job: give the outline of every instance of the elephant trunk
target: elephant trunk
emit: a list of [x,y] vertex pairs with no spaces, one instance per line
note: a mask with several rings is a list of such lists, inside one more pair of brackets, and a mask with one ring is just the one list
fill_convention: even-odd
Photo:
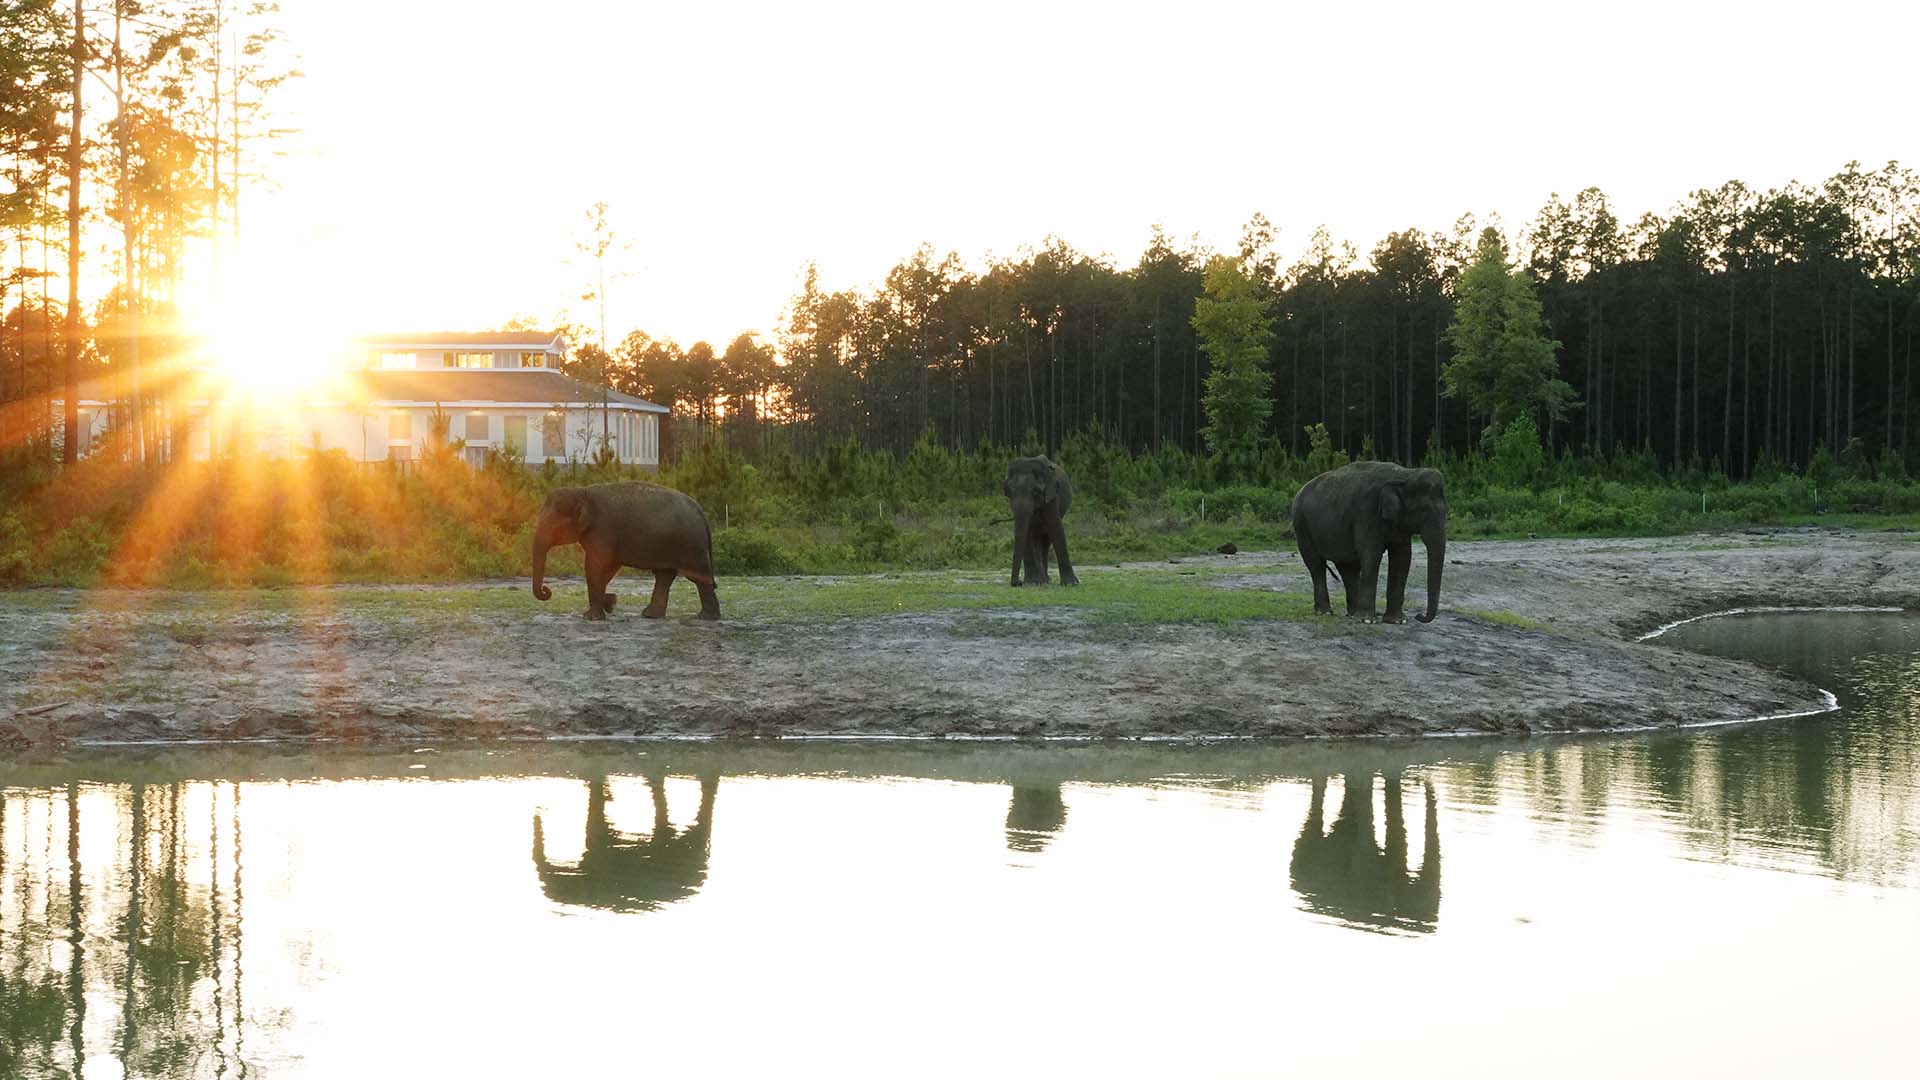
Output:
[[1427,556],[1427,606],[1424,614],[1415,616],[1421,623],[1431,623],[1437,614],[1440,596],[1446,549],[1445,527],[1443,523],[1433,523],[1423,529],[1422,536]]
[[1011,579],[1013,585],[1022,585],[1023,567],[1029,564],[1030,529],[1034,507],[1015,504],[1012,509],[1014,533]]
[[547,555],[550,544],[550,538],[544,530],[536,530],[533,541],[532,556],[532,590],[537,599],[544,602],[551,598],[551,590],[544,582]]

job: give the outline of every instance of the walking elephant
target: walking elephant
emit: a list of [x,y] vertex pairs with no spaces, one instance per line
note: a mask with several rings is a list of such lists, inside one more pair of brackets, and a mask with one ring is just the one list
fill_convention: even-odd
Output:
[[1437,923],[1440,895],[1440,852],[1435,794],[1430,783],[1426,786],[1424,844],[1418,872],[1408,869],[1408,837],[1402,810],[1401,777],[1396,769],[1385,772],[1385,846],[1375,844],[1373,774],[1345,774],[1339,812],[1330,830],[1324,825],[1325,776],[1313,779],[1310,812],[1294,847],[1290,867],[1291,884],[1308,909],[1360,927],[1409,931],[1431,931]]
[[1385,623],[1403,623],[1406,584],[1411,564],[1411,538],[1420,536],[1427,554],[1427,592],[1425,613],[1416,617],[1425,624],[1437,615],[1445,557],[1447,507],[1443,477],[1434,469],[1409,469],[1385,462],[1357,462],[1318,475],[1304,484],[1292,502],[1290,513],[1297,549],[1313,580],[1315,613],[1332,614],[1326,581],[1327,566],[1332,563],[1345,589],[1348,615],[1360,615],[1371,621],[1377,613],[1378,569],[1383,554],[1389,562]]
[[580,859],[572,864],[550,862],[546,854],[543,821],[536,811],[533,824],[533,862],[545,896],[559,903],[621,911],[649,911],[694,895],[705,882],[710,854],[712,812],[718,777],[701,777],[698,814],[691,826],[677,830],[670,824],[664,789],[657,777],[645,778],[652,795],[653,821],[651,833],[641,838],[615,831],[609,824],[605,808],[611,797],[605,776],[589,782],[584,848]]
[[1016,459],[1010,463],[1003,487],[1013,518],[1014,533],[1011,586],[1022,586],[1023,569],[1027,584],[1046,584],[1049,580],[1047,567],[1049,548],[1057,555],[1061,584],[1077,586],[1078,582],[1069,557],[1063,521],[1072,503],[1071,485],[1064,469],[1043,456]]
[[698,503],[678,491],[646,483],[628,482],[559,488],[549,494],[539,512],[533,536],[533,592],[541,602],[550,599],[551,591],[544,581],[547,553],[552,546],[578,543],[584,551],[588,598],[587,619],[605,619],[618,598],[606,588],[622,566],[652,571],[655,582],[652,596],[642,615],[655,619],[665,616],[670,586],[677,575],[693,581],[699,593],[702,619],[718,619],[719,613],[712,556],[711,529]]

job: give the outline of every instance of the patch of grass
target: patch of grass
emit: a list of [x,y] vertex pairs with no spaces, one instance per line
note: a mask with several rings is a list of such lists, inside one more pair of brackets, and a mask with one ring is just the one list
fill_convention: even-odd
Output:
[[1508,610],[1489,611],[1469,610],[1461,610],[1461,614],[1495,624],[1527,630],[1543,630],[1545,625],[1533,619]]
[[[1177,571],[1088,567],[1081,572],[1082,585],[1011,588],[1000,572],[913,572],[827,577],[745,577],[720,579],[722,609],[730,619],[777,623],[802,623],[899,615],[977,614],[1001,632],[1017,633],[1020,621],[1000,615],[1068,616],[1076,622],[1126,627],[1179,623],[1225,624],[1261,618],[1310,619],[1311,598],[1304,588],[1284,592],[1255,587],[1221,587],[1221,580],[1245,575],[1238,568],[1201,566]],[[190,645],[218,642],[231,635],[219,625],[230,619],[322,618],[335,613],[398,623],[446,620],[489,622],[542,613],[572,615],[585,607],[585,585],[577,580],[553,581],[554,599],[543,605],[523,585],[492,584],[472,587],[279,589],[139,593],[109,589],[77,599],[67,593],[68,605],[116,623],[146,617],[163,621],[171,638]],[[632,574],[615,580],[620,615],[631,618],[649,598],[651,579]],[[698,612],[697,589],[683,580],[672,588],[669,617],[686,617]],[[0,611],[36,602],[33,591],[0,597]]]

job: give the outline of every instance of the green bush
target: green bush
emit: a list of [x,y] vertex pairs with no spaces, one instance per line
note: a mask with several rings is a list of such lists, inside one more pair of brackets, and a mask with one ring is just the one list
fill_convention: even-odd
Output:
[[797,573],[800,568],[791,555],[788,544],[764,529],[735,527],[717,531],[713,537],[713,553],[716,572],[722,575],[764,575]]

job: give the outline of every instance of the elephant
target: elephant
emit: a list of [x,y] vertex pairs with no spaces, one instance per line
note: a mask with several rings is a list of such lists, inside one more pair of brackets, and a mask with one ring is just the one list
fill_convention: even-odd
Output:
[[546,856],[542,818],[536,811],[533,823],[533,862],[545,896],[558,903],[620,911],[650,911],[693,896],[705,882],[710,855],[712,812],[718,777],[701,777],[699,810],[691,827],[675,830],[670,823],[664,790],[656,776],[645,777],[652,795],[653,823],[649,836],[636,837],[613,830],[607,820],[606,805],[611,799],[607,777],[589,781],[584,849],[579,861],[571,865],[551,862]]
[[698,503],[680,492],[652,484],[628,482],[553,489],[541,507],[533,536],[532,590],[538,600],[547,601],[552,595],[544,580],[548,549],[556,545],[579,543],[585,553],[589,619],[605,619],[618,598],[606,588],[622,566],[654,571],[653,594],[642,616],[661,619],[666,613],[669,589],[677,575],[694,581],[701,601],[700,619],[719,619],[710,526]]
[[1440,852],[1435,794],[1430,782],[1425,789],[1425,843],[1418,873],[1408,871],[1408,841],[1401,803],[1401,777],[1396,769],[1385,772],[1385,846],[1375,846],[1373,774],[1344,774],[1341,804],[1331,830],[1324,827],[1325,776],[1313,779],[1310,813],[1294,846],[1290,867],[1291,884],[1309,910],[1364,929],[1430,932],[1436,927],[1440,900]]
[[1445,557],[1447,508],[1443,476],[1434,469],[1410,469],[1384,462],[1357,462],[1318,475],[1304,484],[1293,500],[1289,512],[1298,551],[1313,580],[1315,613],[1332,614],[1326,582],[1327,564],[1332,563],[1346,590],[1347,615],[1361,615],[1371,622],[1377,612],[1378,570],[1383,553],[1389,561],[1385,623],[1403,623],[1406,583],[1411,563],[1411,538],[1420,535],[1427,553],[1427,596],[1425,613],[1415,617],[1425,624],[1437,615]]
[[1005,827],[1009,850],[1033,853],[1042,851],[1064,824],[1067,814],[1060,785],[1014,785]]
[[1057,554],[1061,584],[1070,586],[1079,584],[1069,556],[1063,522],[1072,502],[1071,486],[1065,470],[1044,456],[1015,459],[1010,463],[1003,487],[1013,517],[1014,535],[1011,586],[1021,587],[1023,570],[1028,584],[1047,584],[1049,580],[1047,568],[1049,548]]

